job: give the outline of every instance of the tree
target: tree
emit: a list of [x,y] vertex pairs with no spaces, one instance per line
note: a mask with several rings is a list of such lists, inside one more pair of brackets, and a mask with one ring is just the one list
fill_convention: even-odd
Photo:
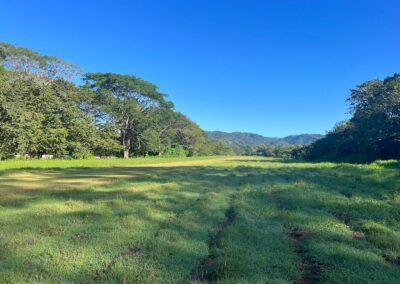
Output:
[[37,82],[48,83],[52,80],[61,79],[69,81],[81,74],[81,69],[72,64],[53,56],[42,55],[36,52],[26,48],[18,47],[2,42],[0,42],[0,64],[8,70],[12,71],[25,78],[28,76],[35,77]]
[[176,126],[174,129],[172,143],[177,146],[178,145],[182,145],[187,152],[189,157],[190,156],[207,155],[209,149],[210,143],[204,131],[195,123],[182,114],[178,113],[177,118]]
[[66,155],[83,157],[92,153],[98,140],[99,132],[91,120],[78,106],[84,98],[80,90],[73,84],[60,79],[50,81],[48,85],[44,86],[32,77],[20,78],[16,73],[3,70],[0,75],[0,151],[4,157],[18,154],[22,155],[39,156],[46,154],[52,154],[59,157]]
[[376,159],[396,159],[400,158],[400,74],[393,75],[382,80],[374,80],[368,81],[360,85],[353,89],[347,101],[350,105],[349,110],[352,115],[350,120],[338,124],[322,139],[317,141],[308,147],[307,151],[303,151],[306,158],[313,160],[330,160],[366,162],[372,161]]
[[147,137],[152,137],[153,144],[152,151],[156,153],[159,157],[163,155],[163,149],[162,145],[171,145],[174,129],[183,128],[184,126],[181,119],[181,114],[173,111],[170,107],[161,107],[153,111],[150,119],[150,123]]
[[79,74],[79,68],[55,57],[43,55],[29,49],[17,47],[0,42],[0,159],[16,155],[38,157],[44,154],[51,154],[57,157],[69,156],[75,158],[84,158],[92,155],[105,156],[114,156],[123,152],[126,159],[131,155],[152,155],[187,156],[229,153],[230,148],[218,143],[210,142],[200,127],[182,114],[174,111],[172,103],[165,100],[165,95],[159,92],[157,86],[134,76],[105,73],[90,73],[85,75],[83,87],[76,85],[72,78]]
[[165,100],[165,95],[159,92],[157,86],[134,76],[109,73],[90,73],[85,75],[86,87],[96,93],[96,101],[103,115],[103,119],[116,125],[120,132],[120,138],[123,146],[124,158],[129,158],[129,152],[134,141],[140,145],[144,128],[143,126],[146,122],[146,120],[153,110],[161,107],[166,108],[172,108],[172,104]]

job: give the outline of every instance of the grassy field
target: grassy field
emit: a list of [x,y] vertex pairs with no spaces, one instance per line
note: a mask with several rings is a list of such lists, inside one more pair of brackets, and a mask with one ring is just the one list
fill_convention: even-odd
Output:
[[393,161],[361,165],[325,163],[300,163],[252,157],[164,159],[159,158],[123,160],[55,161],[0,161],[0,283],[187,283],[206,282],[235,283],[400,283],[400,163]]

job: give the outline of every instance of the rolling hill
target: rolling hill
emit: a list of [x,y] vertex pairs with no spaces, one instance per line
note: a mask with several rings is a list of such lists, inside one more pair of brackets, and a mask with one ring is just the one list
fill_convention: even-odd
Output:
[[209,139],[212,140],[222,141],[233,147],[254,146],[263,144],[278,145],[284,144],[297,145],[304,145],[309,144],[323,137],[323,135],[319,134],[308,134],[292,135],[281,138],[273,137],[266,137],[258,134],[242,132],[234,132],[230,133],[219,131],[205,131]]

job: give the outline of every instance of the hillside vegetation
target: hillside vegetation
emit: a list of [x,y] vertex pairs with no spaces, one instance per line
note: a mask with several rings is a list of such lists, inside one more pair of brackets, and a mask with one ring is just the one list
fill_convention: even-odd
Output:
[[0,162],[0,283],[197,283],[201,282],[238,283],[397,283],[400,278],[400,217],[398,209],[400,205],[400,163],[395,161],[378,162],[367,165],[324,163],[303,163],[254,157],[208,158],[155,158],[151,159]]
[[211,140],[222,141],[233,147],[240,147],[266,145],[280,145],[284,144],[295,145],[306,145],[311,143],[323,137],[323,135],[317,134],[310,134],[292,135],[281,138],[271,137],[267,137],[260,135],[252,133],[240,132],[234,132],[230,133],[219,131],[206,131],[207,136]]

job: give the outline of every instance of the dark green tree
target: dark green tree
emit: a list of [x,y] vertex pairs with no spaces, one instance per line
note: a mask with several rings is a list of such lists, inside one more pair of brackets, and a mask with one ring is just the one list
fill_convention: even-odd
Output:
[[358,86],[352,90],[348,101],[350,105],[350,112],[352,116],[350,120],[337,124],[332,131],[328,132],[324,138],[315,142],[304,150],[305,158],[313,160],[327,160],[350,161],[367,162],[379,159],[400,159],[400,75],[396,74],[381,80],[374,80],[368,81]]
[[90,73],[85,75],[86,86],[96,94],[95,101],[98,106],[104,121],[113,123],[119,129],[121,142],[123,146],[124,158],[129,158],[129,153],[132,146],[132,142],[136,142],[136,147],[140,147],[143,139],[143,135],[148,118],[155,109],[160,108],[172,108],[172,104],[165,100],[165,95],[159,92],[157,86],[134,76],[109,73]]
[[72,84],[60,79],[50,81],[46,86],[32,77],[20,78],[16,73],[3,70],[0,74],[0,145],[2,156],[20,155],[39,156],[46,154],[50,154],[60,157],[66,155],[77,157],[84,157],[90,155],[95,147],[99,132],[88,116],[78,107],[82,99],[81,90]]

